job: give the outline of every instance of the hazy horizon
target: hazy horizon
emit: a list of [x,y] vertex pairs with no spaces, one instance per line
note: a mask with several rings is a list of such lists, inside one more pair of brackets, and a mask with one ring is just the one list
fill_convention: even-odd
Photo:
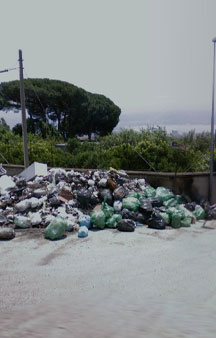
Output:
[[[204,123],[202,120],[202,113],[200,119],[196,119],[196,121],[192,121],[189,117],[188,120],[184,119],[181,123],[174,123],[174,121],[170,120],[170,123],[165,123],[163,119],[157,118],[157,114],[155,112],[155,118],[150,119],[149,117],[154,113],[147,114],[139,112],[141,113],[130,115],[120,115],[120,120],[118,124],[113,131],[119,131],[122,129],[133,129],[137,131],[143,128],[158,126],[165,128],[167,132],[171,132],[175,130],[182,134],[194,129],[196,133],[206,131],[210,131],[210,116],[209,119],[209,123]],[[21,112],[15,113],[11,111],[7,112],[0,111],[0,118],[4,118],[6,122],[10,126],[11,130],[17,123],[21,123]],[[182,117],[182,113],[177,113],[178,117],[180,114]],[[167,113],[167,119],[170,113]],[[176,121],[178,121],[179,116]],[[133,120],[132,118],[133,115]]]

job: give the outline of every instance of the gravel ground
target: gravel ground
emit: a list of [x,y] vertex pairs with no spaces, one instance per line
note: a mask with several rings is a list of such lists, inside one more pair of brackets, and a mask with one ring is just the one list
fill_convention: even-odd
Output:
[[87,337],[101,338],[106,337],[158,337],[215,337],[216,329],[216,270],[215,266],[216,252],[216,221],[197,222],[190,228],[172,229],[160,231],[138,227],[134,233],[121,233],[116,230],[90,231],[88,239],[78,239],[76,234],[68,234],[65,239],[52,242],[44,239],[41,230],[37,229],[18,231],[15,240],[0,242],[0,337],[28,338]]

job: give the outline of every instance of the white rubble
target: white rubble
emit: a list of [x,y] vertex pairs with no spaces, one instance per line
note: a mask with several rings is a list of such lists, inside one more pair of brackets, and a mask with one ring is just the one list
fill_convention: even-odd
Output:
[[24,177],[26,180],[27,181],[32,179],[36,177],[37,176],[47,176],[48,174],[47,168],[47,164],[40,163],[38,162],[33,162],[29,167],[22,171],[19,175],[20,177]]
[[13,180],[12,177],[5,175],[4,175],[0,177],[0,194],[7,194],[8,191],[16,186],[16,185]]

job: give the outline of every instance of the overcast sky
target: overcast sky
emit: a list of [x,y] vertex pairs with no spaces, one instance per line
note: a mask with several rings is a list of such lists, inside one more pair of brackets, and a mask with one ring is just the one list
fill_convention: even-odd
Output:
[[[131,120],[136,117],[147,119],[149,123],[156,120],[169,124],[169,116],[174,118],[174,122],[183,123],[180,112],[184,118],[189,117],[197,123],[209,123],[211,111],[211,98],[213,49],[212,38],[216,36],[216,0],[36,0],[0,0],[0,6],[1,16],[0,21],[1,41],[0,70],[18,65],[18,49],[22,49],[24,61],[25,77],[32,77],[58,79],[70,82],[89,91],[104,94],[122,108],[122,117]],[[0,81],[10,81],[18,78],[18,70],[0,74]]]

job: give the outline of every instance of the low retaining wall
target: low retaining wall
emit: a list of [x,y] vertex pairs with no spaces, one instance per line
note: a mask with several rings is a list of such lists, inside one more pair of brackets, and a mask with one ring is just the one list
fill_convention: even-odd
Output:
[[22,165],[14,165],[8,164],[4,164],[2,165],[5,170],[7,171],[7,175],[12,176],[17,175],[24,170],[24,166]]
[[[128,175],[133,178],[145,178],[146,182],[147,182],[154,187],[163,186],[168,188],[172,190],[176,194],[180,194],[193,200],[199,202],[203,198],[208,199],[209,195],[209,173],[207,172],[180,173],[175,174],[175,173],[147,172],[143,171],[127,171]],[[7,170],[7,174],[12,176],[18,174],[24,170],[24,166],[20,165],[2,165]],[[216,203],[216,175],[214,172],[213,189],[213,203]],[[75,170],[83,172],[87,171],[87,169],[73,169]],[[71,168],[66,168],[66,170],[71,170]]]
[[[174,173],[146,172],[129,171],[128,174],[132,177],[136,178],[141,177],[145,178],[148,183],[154,187],[163,186],[172,190],[175,194],[179,194],[189,198],[195,201],[200,202],[203,198],[208,200],[209,196],[209,178],[210,176],[208,172],[179,173],[176,174]],[[213,187],[213,203],[216,203],[216,175],[214,172]]]

